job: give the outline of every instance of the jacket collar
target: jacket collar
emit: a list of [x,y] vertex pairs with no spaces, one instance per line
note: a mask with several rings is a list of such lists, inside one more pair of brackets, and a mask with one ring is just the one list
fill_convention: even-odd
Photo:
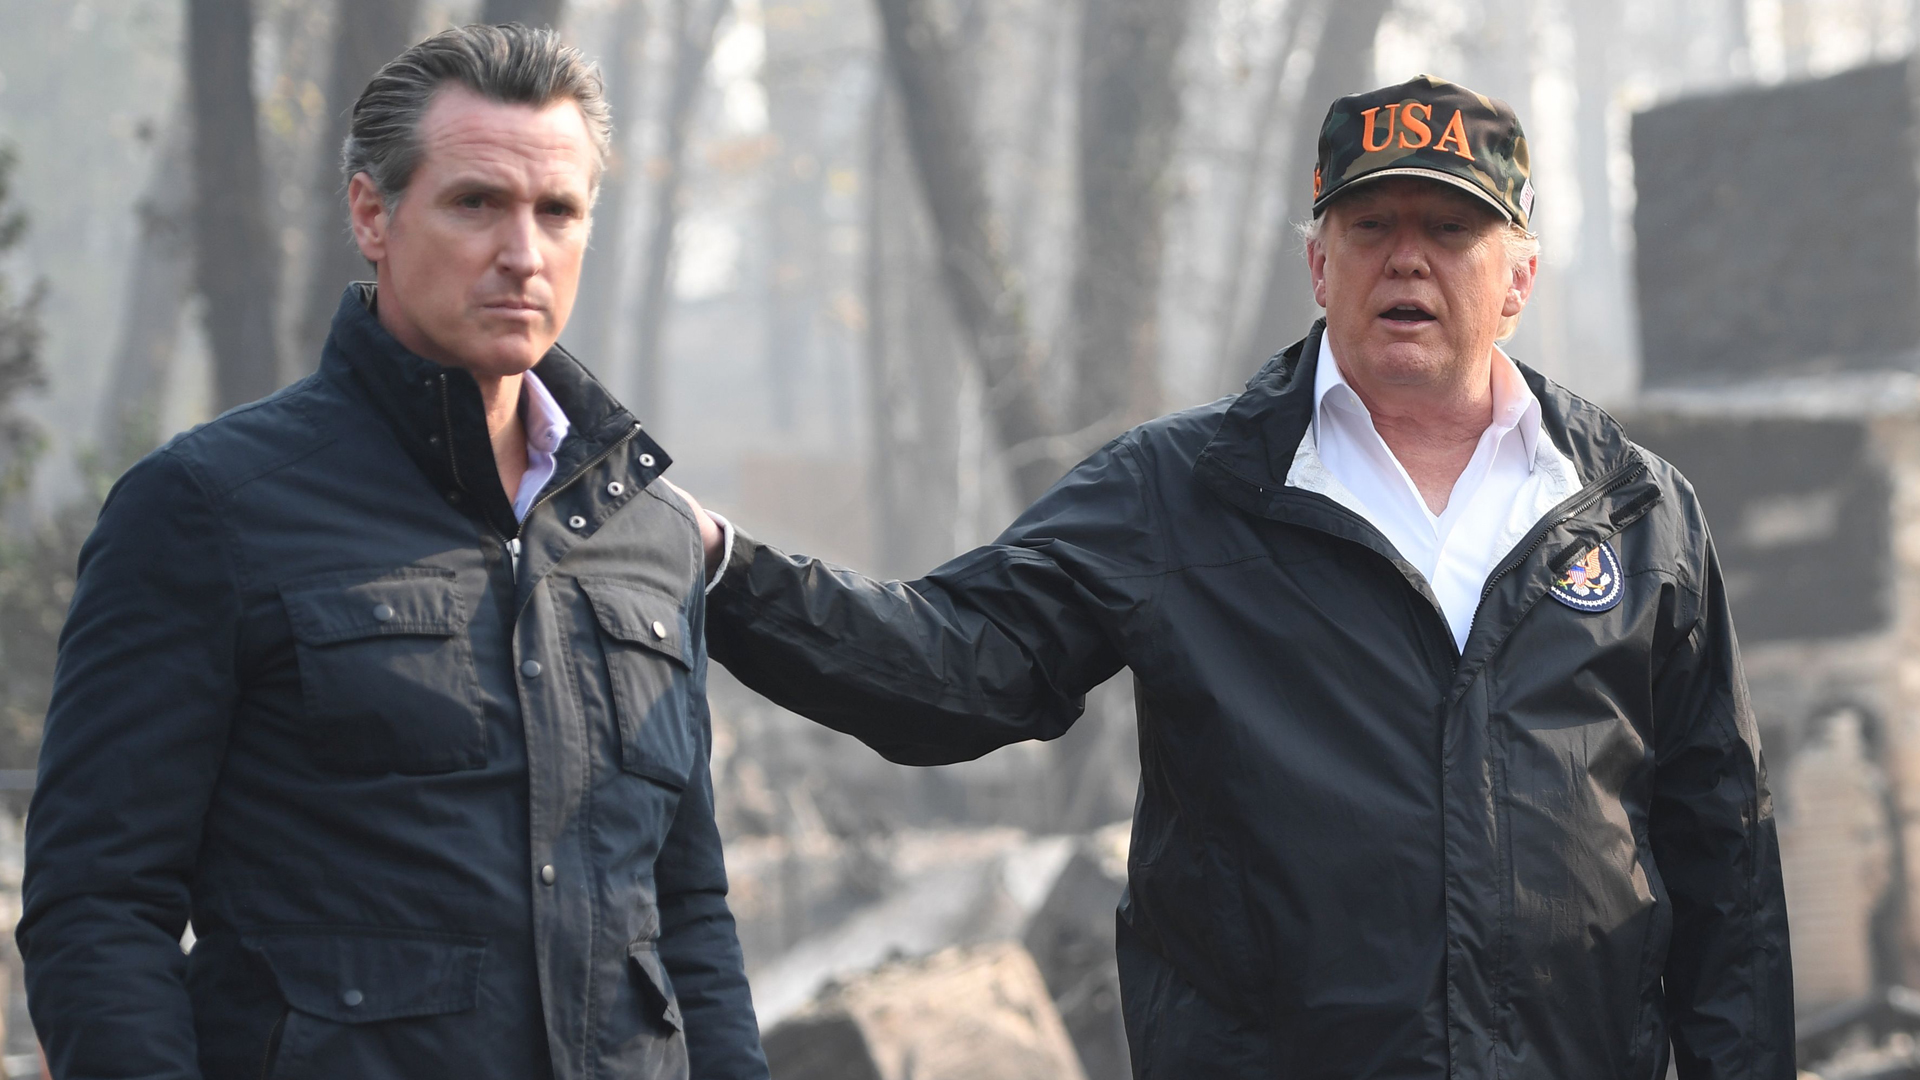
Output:
[[[1326,320],[1316,320],[1305,337],[1268,361],[1229,407],[1218,429],[1195,463],[1196,478],[1229,504],[1265,516],[1283,489],[1301,440],[1305,437],[1314,414],[1316,372]],[[1580,485],[1589,485],[1640,462],[1640,455],[1618,423],[1607,413],[1522,364],[1516,364],[1541,406],[1541,430],[1574,464]]]
[[[1640,451],[1629,441],[1620,425],[1604,412],[1520,364],[1521,371],[1540,403],[1542,430],[1573,463],[1582,489],[1536,526],[1532,540],[1493,569],[1464,652],[1455,659],[1452,698],[1464,693],[1476,674],[1546,587],[1546,582],[1583,553],[1639,519],[1662,497]],[[1287,487],[1285,479],[1314,412],[1315,366],[1326,325],[1320,319],[1304,338],[1263,366],[1232,405],[1193,468],[1196,480],[1230,505],[1260,517],[1303,525],[1368,546],[1387,558],[1434,607],[1431,629],[1436,655],[1456,656],[1446,619],[1427,581],[1368,523],[1320,494]]]
[[[407,350],[381,326],[374,312],[375,286],[363,282],[350,285],[344,293],[322,353],[321,371],[329,378],[360,387],[411,459],[453,504],[488,521],[504,537],[519,535],[519,521],[499,479],[478,384],[465,370],[438,365]],[[570,437],[561,445],[550,487],[567,483],[575,473],[634,432],[638,421],[573,357],[557,344],[533,369],[571,422]],[[667,468],[671,459],[642,431],[632,439],[649,467],[637,478],[642,486]]]

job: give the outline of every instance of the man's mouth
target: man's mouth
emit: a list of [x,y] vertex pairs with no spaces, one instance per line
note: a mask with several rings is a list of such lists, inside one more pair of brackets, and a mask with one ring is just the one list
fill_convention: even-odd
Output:
[[1436,321],[1437,317],[1421,305],[1408,303],[1396,305],[1381,312],[1379,317],[1387,320],[1399,322],[1427,322]]

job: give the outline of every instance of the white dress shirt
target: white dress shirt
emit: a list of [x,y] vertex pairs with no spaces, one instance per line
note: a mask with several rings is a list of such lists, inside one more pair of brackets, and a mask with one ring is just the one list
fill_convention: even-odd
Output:
[[1314,419],[1294,458],[1287,485],[1324,494],[1376,526],[1404,559],[1418,569],[1433,589],[1458,647],[1463,650],[1489,574],[1551,509],[1578,490],[1573,463],[1542,433],[1540,405],[1512,360],[1496,347],[1492,371],[1493,415],[1440,515],[1431,513],[1413,480],[1379,434],[1366,407],[1343,376],[1327,336],[1323,335],[1314,388]]
[[522,376],[521,416],[526,438],[527,467],[514,498],[514,511],[518,520],[524,520],[541,491],[552,478],[556,467],[555,454],[570,431],[570,421],[538,377],[530,370]]

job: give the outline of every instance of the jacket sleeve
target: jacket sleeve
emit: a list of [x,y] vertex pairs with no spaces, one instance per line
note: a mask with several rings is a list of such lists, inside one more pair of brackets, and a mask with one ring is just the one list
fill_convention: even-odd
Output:
[[116,485],[81,553],[76,589],[62,636],[26,835],[23,916],[16,934],[24,959],[30,1011],[54,1075],[62,1080],[113,1078],[173,1080],[200,1076],[180,938],[189,918],[189,885],[208,802],[222,763],[236,692],[235,657],[238,599],[222,528],[204,491],[182,464],[163,450],[135,467]]
[[691,1080],[767,1080],[768,1072],[734,921],[727,903],[727,880],[715,817],[709,753],[701,753],[654,868],[661,919],[659,949],[679,1004],[689,1056]]
[[1016,741],[1057,738],[1080,716],[1086,692],[1112,676],[1123,664],[1112,628],[1125,608],[1137,602],[1129,587],[1148,575],[1157,541],[1139,467],[1124,436],[1080,464],[1015,521],[994,543],[960,556],[915,582],[879,581],[803,556],[787,555],[736,530],[731,563],[709,599],[707,638],[712,655],[746,685],[786,708],[860,739],[894,762],[924,766],[969,760]]
[[1656,772],[1651,831],[1653,853],[1671,903],[1673,923],[1665,976],[1667,1022],[1681,1080],[1790,1080],[1796,1075],[1790,950],[1777,835],[1755,720],[1749,702],[1717,558],[1708,542],[1695,615],[1685,626],[1655,683]]

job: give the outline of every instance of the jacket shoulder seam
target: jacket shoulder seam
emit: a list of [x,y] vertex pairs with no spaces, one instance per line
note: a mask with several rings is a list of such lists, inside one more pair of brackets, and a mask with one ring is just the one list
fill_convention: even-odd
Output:
[[[228,579],[229,599],[234,607],[236,623],[242,618],[245,608],[241,598],[248,579],[240,553],[239,539],[223,510],[224,496],[216,496],[215,491],[206,481],[201,463],[170,446],[159,451],[166,459],[176,464],[198,493],[215,525],[215,543],[221,550],[222,563]],[[236,653],[231,659],[236,672],[241,667],[237,649],[239,636],[236,632]]]
[[[310,444],[216,484],[210,475],[203,475],[198,481],[210,497],[224,500],[254,481],[297,463],[333,444],[337,439],[337,435],[321,433],[304,397],[314,391],[313,385],[290,390],[280,401],[298,412],[314,436]],[[264,400],[248,404],[223,415],[205,426],[183,436],[166,450],[183,462],[192,462],[197,470],[205,471],[198,454],[190,451],[191,447],[208,439],[224,421],[264,407],[271,402]]]

